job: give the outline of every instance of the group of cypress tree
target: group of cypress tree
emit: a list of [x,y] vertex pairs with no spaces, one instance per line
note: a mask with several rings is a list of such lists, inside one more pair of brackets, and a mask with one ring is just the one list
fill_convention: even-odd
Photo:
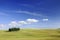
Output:
[[13,27],[15,28],[9,28],[8,32],[9,30],[9,32],[14,31],[19,31],[20,29],[21,28],[17,28]]

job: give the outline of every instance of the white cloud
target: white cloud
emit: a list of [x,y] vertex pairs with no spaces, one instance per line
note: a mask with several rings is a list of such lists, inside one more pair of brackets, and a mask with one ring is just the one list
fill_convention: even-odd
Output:
[[48,21],[48,19],[43,19],[43,21]]
[[4,27],[5,25],[4,24],[0,24],[0,27]]
[[25,24],[29,24],[34,23],[40,21],[36,19],[28,19],[25,21],[18,21],[18,24],[22,25]]
[[1,12],[0,11],[0,15],[3,16],[8,16],[8,14]]
[[27,19],[26,21],[29,23],[34,23],[40,21],[36,19]]
[[8,24],[10,25],[8,26],[15,27],[17,26],[17,22],[15,21],[10,21],[12,22]]
[[25,11],[16,11],[16,13],[22,13],[31,15],[36,16],[42,17],[46,17],[48,16],[44,16],[44,15],[33,12]]
[[18,21],[18,25],[16,26],[20,26],[25,25],[28,23],[25,21]]
[[10,27],[16,27],[24,25],[31,24],[39,21],[36,19],[26,19],[26,21],[21,21],[15,22],[17,21],[11,21],[9,24]]
[[23,21],[18,21],[19,24],[27,24],[27,22]]

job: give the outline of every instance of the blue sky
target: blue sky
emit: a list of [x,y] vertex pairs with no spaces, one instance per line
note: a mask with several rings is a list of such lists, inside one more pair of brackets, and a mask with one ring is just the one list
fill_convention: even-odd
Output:
[[7,26],[0,27],[0,29],[5,29],[9,28],[8,24],[9,24],[13,21],[14,21],[18,23],[20,21],[24,21],[25,22],[29,19],[34,19],[36,21],[38,20],[38,22],[34,22],[35,23],[21,25],[20,28],[60,28],[60,0],[0,0],[0,26],[2,26],[3,23],[3,25],[7,25]]

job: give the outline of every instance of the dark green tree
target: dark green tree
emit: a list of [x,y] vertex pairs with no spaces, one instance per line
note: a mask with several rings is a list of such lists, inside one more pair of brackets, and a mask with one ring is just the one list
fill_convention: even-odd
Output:
[[9,28],[8,32],[9,30],[9,32],[14,31],[19,31],[20,29],[21,28],[17,28],[13,27],[15,28]]

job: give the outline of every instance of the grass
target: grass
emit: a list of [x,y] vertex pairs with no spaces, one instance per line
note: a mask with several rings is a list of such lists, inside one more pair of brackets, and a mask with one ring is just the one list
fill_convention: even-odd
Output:
[[50,29],[43,29],[39,30],[31,29],[21,29],[21,30],[16,32],[12,32],[0,31],[0,40],[60,40],[60,33],[58,31],[60,30]]

